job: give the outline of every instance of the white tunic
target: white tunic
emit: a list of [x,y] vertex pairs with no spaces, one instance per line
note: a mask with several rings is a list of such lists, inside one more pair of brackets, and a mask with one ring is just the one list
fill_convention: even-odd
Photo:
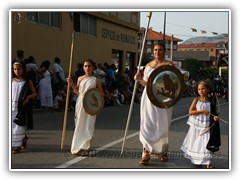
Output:
[[39,83],[39,90],[38,94],[40,99],[41,105],[43,107],[53,107],[53,101],[52,92],[51,79],[51,75],[49,71],[47,69],[43,74],[44,78],[41,79]]
[[26,127],[24,126],[19,126],[13,122],[13,121],[16,116],[18,112],[18,102],[19,96],[23,86],[26,82],[27,81],[18,81],[14,79],[12,81],[12,123],[11,121],[12,127],[12,147],[21,147],[22,143],[22,141],[25,136]]
[[74,154],[78,153],[81,149],[89,149],[90,147],[90,143],[93,136],[95,127],[96,115],[91,115],[86,112],[83,106],[83,99],[84,95],[89,89],[97,87],[96,86],[96,77],[92,76],[92,77],[85,78],[81,81],[79,89],[79,95],[76,102],[75,113],[75,127],[71,148],[71,153]]
[[[187,124],[190,126],[187,134],[181,147],[181,149],[184,153],[184,156],[189,159],[190,159],[193,164],[199,165],[203,165],[210,164],[210,160],[212,157],[212,153],[208,150],[206,148],[208,142],[210,137],[210,135],[209,131],[201,135],[201,133],[209,127],[210,119],[209,121],[210,114],[207,115],[203,114],[200,114],[196,115],[190,115]],[[208,110],[210,113],[210,102],[203,102],[199,100],[198,101],[196,105],[196,110]]]
[[[173,108],[169,108],[163,109],[158,107],[152,104],[152,103],[149,99],[146,90],[146,86],[142,94],[141,103],[141,110],[140,114],[141,118],[140,129],[140,140],[144,148],[152,153],[154,153],[158,154],[166,152],[168,149],[168,142],[169,128],[171,123],[172,109]],[[147,65],[144,71],[144,76],[143,80],[147,82],[150,75],[154,69]]]

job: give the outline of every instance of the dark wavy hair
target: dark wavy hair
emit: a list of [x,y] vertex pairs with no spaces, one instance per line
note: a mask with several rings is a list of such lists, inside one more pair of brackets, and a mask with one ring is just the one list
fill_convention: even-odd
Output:
[[208,94],[211,94],[212,92],[212,87],[209,81],[203,80],[196,82],[194,89],[194,94],[197,96],[199,96],[198,91],[198,86],[199,84],[203,84],[206,88],[207,90],[208,88]]
[[95,66],[95,62],[93,60],[89,59],[85,59],[84,61],[83,59],[83,64],[86,62],[92,63],[91,64],[93,68]]
[[47,69],[49,69],[50,65],[50,61],[48,60],[46,60],[42,62],[40,66],[41,68],[44,67]]

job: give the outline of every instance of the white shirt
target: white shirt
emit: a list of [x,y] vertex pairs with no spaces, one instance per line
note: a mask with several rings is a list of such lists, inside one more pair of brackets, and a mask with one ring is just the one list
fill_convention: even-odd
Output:
[[57,82],[59,81],[56,75],[56,73],[59,73],[59,75],[64,82],[66,82],[66,80],[64,72],[62,68],[58,63],[54,63],[53,67],[54,77],[54,82],[58,83]]

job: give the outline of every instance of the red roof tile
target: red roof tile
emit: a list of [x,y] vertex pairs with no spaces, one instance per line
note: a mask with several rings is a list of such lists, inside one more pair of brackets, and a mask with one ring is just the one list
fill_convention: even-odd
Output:
[[[164,38],[164,34],[160,32],[157,32],[151,29],[148,29],[148,31],[146,39],[149,40],[160,40]],[[180,38],[173,37],[173,40],[176,41],[180,42],[184,40],[178,39]],[[165,35],[165,40],[171,40],[171,36],[167,35]]]
[[183,48],[215,48],[218,43],[200,43],[196,44],[178,44],[178,49]]

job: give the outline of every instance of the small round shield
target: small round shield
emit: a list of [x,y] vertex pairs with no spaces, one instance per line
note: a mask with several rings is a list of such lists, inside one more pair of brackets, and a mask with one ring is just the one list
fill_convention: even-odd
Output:
[[83,100],[83,106],[86,112],[91,115],[95,115],[99,113],[103,109],[104,103],[104,98],[101,94],[99,90],[96,88],[92,88],[88,90],[85,94]]
[[183,76],[179,69],[172,65],[165,65],[157,68],[151,73],[147,83],[147,94],[151,102],[156,106],[160,108],[168,108],[172,106],[177,103],[177,102],[181,97],[183,93],[184,89],[184,81]]

